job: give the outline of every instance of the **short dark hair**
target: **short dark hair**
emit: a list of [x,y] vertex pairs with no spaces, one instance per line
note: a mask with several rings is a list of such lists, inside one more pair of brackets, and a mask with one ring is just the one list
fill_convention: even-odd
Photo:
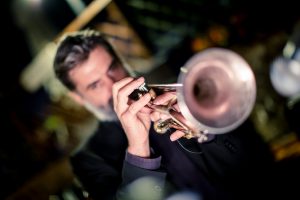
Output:
[[114,59],[118,59],[117,55],[113,48],[104,35],[97,31],[91,30],[84,30],[71,34],[67,35],[60,43],[56,52],[54,60],[54,71],[57,78],[70,90],[75,90],[76,88],[75,84],[71,81],[69,75],[69,71],[88,59],[90,52],[99,46],[107,50],[107,51]]

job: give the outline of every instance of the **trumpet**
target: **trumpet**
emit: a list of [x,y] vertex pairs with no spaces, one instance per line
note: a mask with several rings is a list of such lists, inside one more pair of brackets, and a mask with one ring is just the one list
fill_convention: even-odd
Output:
[[[227,133],[241,125],[249,116],[254,106],[256,98],[256,83],[254,74],[248,63],[238,54],[231,50],[222,48],[208,48],[192,56],[181,68],[177,83],[171,84],[143,84],[134,92],[136,97],[149,92],[153,100],[156,98],[157,94],[171,91],[176,93],[175,98],[171,100],[167,105],[155,105],[150,102],[147,106],[156,111],[160,112],[169,116],[168,120],[161,120],[154,123],[154,128],[157,133],[165,133],[168,129],[173,128],[184,132],[186,138],[197,138],[200,143],[206,141],[210,135],[221,134]],[[177,103],[179,111],[174,108]]]

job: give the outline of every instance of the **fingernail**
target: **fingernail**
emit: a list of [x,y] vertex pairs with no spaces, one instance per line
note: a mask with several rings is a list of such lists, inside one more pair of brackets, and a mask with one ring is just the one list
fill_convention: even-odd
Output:
[[174,137],[170,136],[170,140],[173,142],[175,140]]

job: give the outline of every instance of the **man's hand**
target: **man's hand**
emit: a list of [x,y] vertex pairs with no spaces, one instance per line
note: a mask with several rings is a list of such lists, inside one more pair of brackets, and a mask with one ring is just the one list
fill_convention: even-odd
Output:
[[145,109],[145,107],[151,99],[150,93],[144,95],[136,101],[130,101],[128,96],[144,82],[144,78],[135,79],[131,77],[126,78],[121,80],[113,85],[113,97],[114,109],[119,119],[126,134],[128,141],[128,152],[134,155],[142,157],[149,157],[150,155],[149,132],[151,124],[150,115],[150,110]]

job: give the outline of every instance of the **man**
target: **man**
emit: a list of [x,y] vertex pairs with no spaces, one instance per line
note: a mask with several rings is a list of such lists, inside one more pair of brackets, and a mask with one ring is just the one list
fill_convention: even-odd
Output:
[[[245,123],[238,129],[230,133],[216,136],[213,140],[201,144],[195,139],[186,139],[181,137],[185,134],[177,130],[171,134],[158,135],[152,130],[151,121],[159,120],[159,114],[146,108],[151,98],[149,92],[133,102],[128,96],[145,81],[143,77],[137,79],[132,77],[131,72],[126,66],[104,36],[97,32],[89,30],[67,36],[59,45],[54,63],[54,69],[57,76],[70,91],[71,97],[79,103],[85,106],[97,116],[106,117],[100,124],[98,132],[92,137],[84,150],[80,151],[72,157],[72,163],[75,173],[94,199],[112,199],[116,197],[122,199],[138,199],[138,191],[149,191],[148,199],[162,199],[162,191],[190,191],[194,192],[205,200],[214,199],[245,199],[253,195],[260,195],[264,189],[259,190],[263,179],[263,173],[271,158],[267,149],[255,134],[252,127],[249,123]],[[163,104],[172,98],[172,94],[166,93],[154,100],[154,104]],[[250,185],[251,181],[256,180],[255,176],[262,179],[255,185]],[[142,184],[144,179],[149,177],[152,184]],[[141,189],[140,185],[144,185],[146,189]]]

